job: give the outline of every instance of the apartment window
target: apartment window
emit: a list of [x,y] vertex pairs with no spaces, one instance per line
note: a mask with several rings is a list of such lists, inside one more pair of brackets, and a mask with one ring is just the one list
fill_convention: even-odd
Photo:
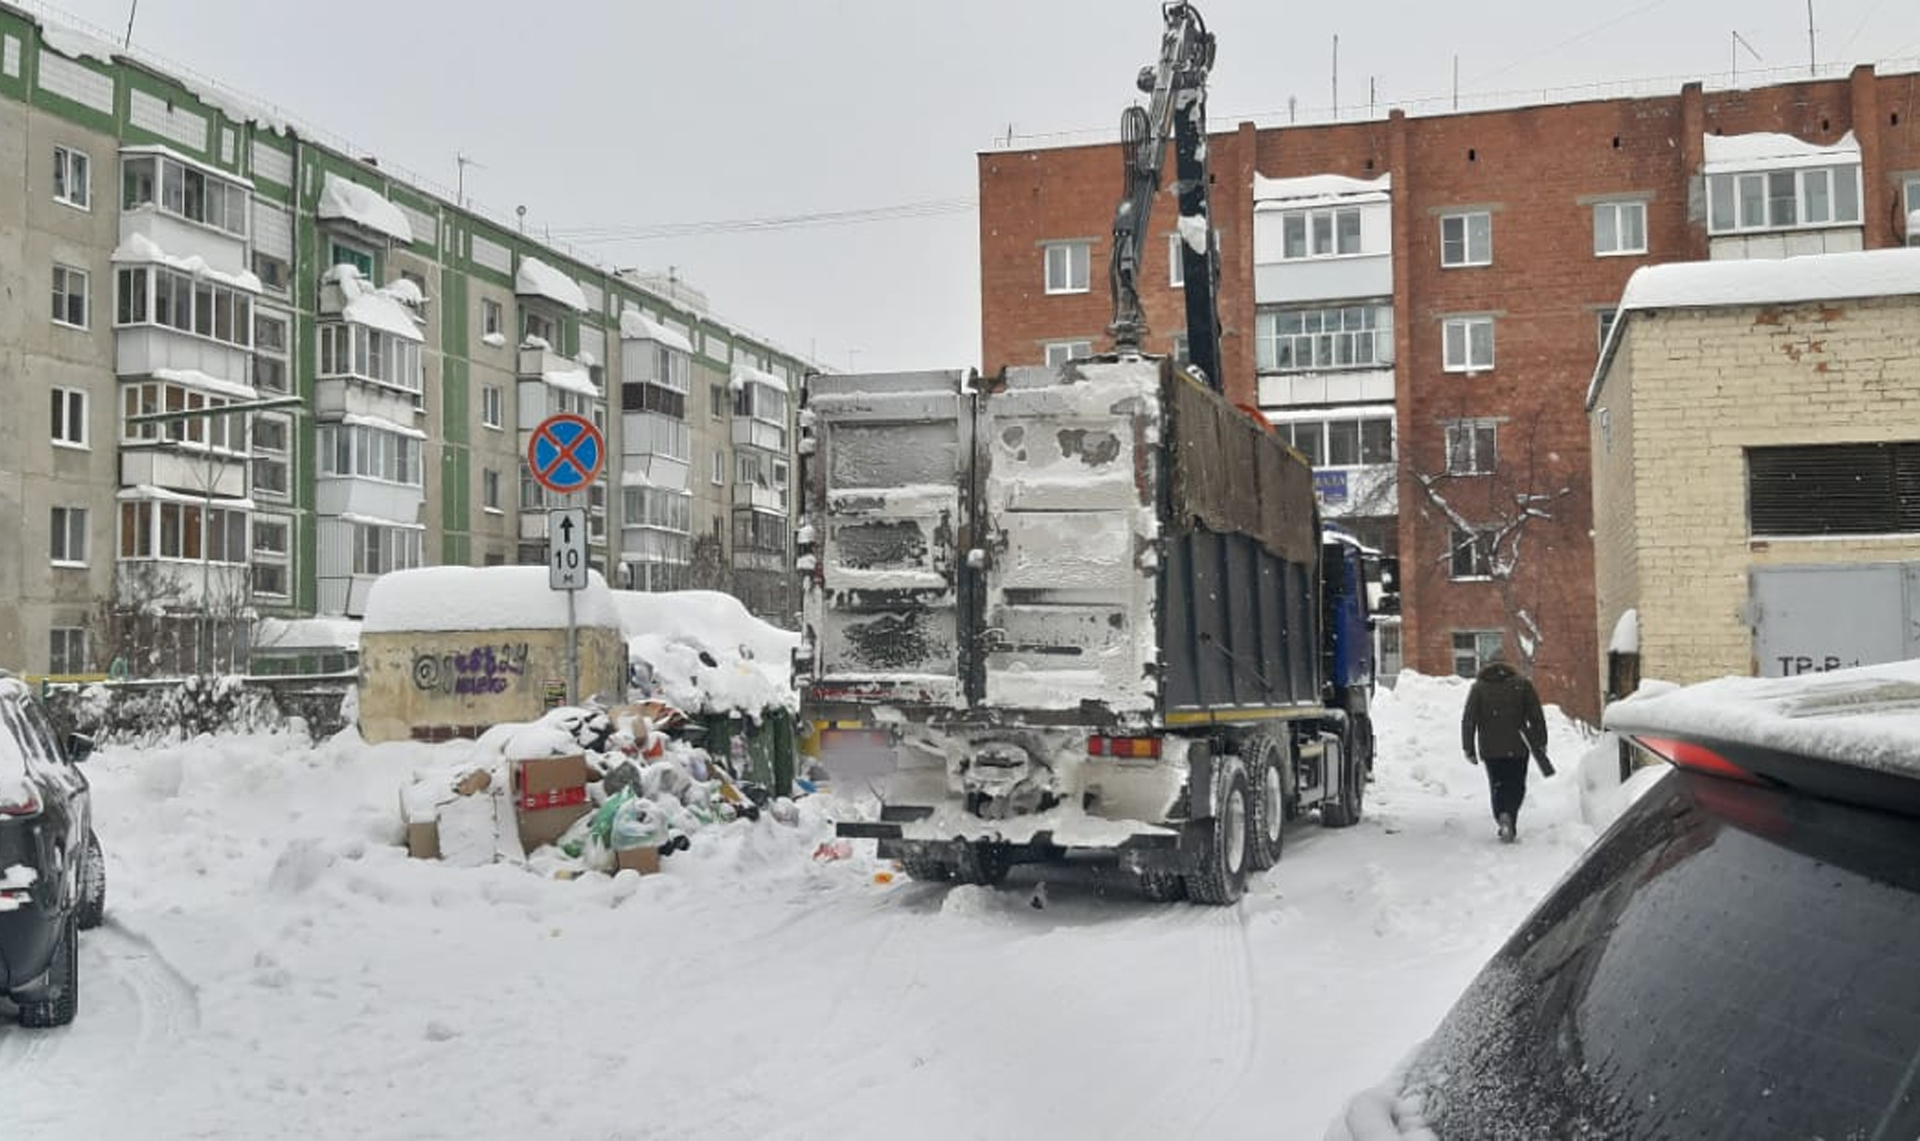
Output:
[[1357,207],[1287,211],[1281,216],[1282,258],[1287,260],[1344,256],[1361,253],[1361,210]]
[[1483,211],[1443,215],[1440,221],[1441,227],[1442,265],[1446,267],[1482,266],[1491,264],[1491,213]]
[[545,492],[524,462],[519,465],[520,485],[519,504],[521,511],[540,510],[546,507]]
[[384,331],[357,324],[330,324],[317,328],[320,378],[355,377],[401,389],[416,396],[423,395],[420,343]]
[[556,323],[550,316],[528,310],[523,313],[523,341],[538,340],[548,347],[558,349],[558,333]]
[[287,597],[289,593],[288,585],[289,577],[288,569],[285,565],[270,563],[254,563],[251,568],[251,583],[253,592],[257,595],[280,597]]
[[1606,309],[1597,313],[1597,347],[1603,352],[1619,312],[1614,309]]
[[1372,304],[1300,309],[1266,310],[1256,314],[1256,364],[1259,371],[1291,372],[1374,367],[1392,364],[1392,311],[1389,305]]
[[486,511],[496,513],[501,512],[500,481],[500,472],[486,468],[482,473],[482,494],[483,506]]
[[1045,265],[1045,292],[1049,294],[1082,293],[1089,291],[1090,242],[1061,242],[1044,245]]
[[87,632],[83,627],[54,627],[50,629],[49,654],[49,673],[55,675],[85,674],[90,668]]
[[1184,241],[1179,232],[1169,235],[1168,245],[1169,257],[1169,286],[1175,288],[1184,288],[1184,259],[1183,255]]
[[71,447],[84,448],[89,444],[87,417],[87,393],[81,390],[56,387],[51,390],[51,439],[54,444]]
[[709,385],[709,411],[711,419],[720,420],[725,418],[731,402],[727,385],[717,383]]
[[484,426],[496,429],[503,428],[503,391],[498,385],[483,385],[481,390],[482,400],[482,422]]
[[727,465],[725,452],[721,449],[716,449],[711,453],[710,462],[710,483],[715,486],[724,486],[726,482]]
[[256,556],[286,557],[290,549],[289,539],[290,527],[285,520],[271,520],[263,517],[255,520],[253,531],[253,551]]
[[1049,342],[1044,346],[1045,362],[1048,367],[1057,367],[1071,360],[1084,359],[1092,355],[1092,345],[1090,341],[1077,341]]
[[63,146],[55,146],[53,153],[53,195],[55,200],[83,210],[90,209],[90,159],[86,153]]
[[1494,473],[1497,463],[1497,422],[1490,420],[1462,420],[1449,423],[1445,426],[1447,469],[1448,475],[1481,475]]
[[1720,234],[1859,224],[1861,217],[1860,165],[1846,164],[1827,167],[1713,174],[1707,176],[1710,234]]
[[483,336],[504,336],[503,308],[499,301],[485,297],[481,300]]
[[353,574],[359,576],[376,576],[400,570],[417,568],[422,565],[423,531],[415,528],[356,523],[353,527]]
[[1920,175],[1908,177],[1904,186],[1905,211],[1907,219],[1906,238],[1908,246],[1920,246]]
[[362,278],[372,279],[374,275],[374,258],[370,251],[333,238],[330,242],[330,258],[329,265],[349,265],[354,267]]
[[1451,318],[1443,322],[1443,366],[1445,371],[1471,373],[1492,368],[1494,364],[1494,323],[1491,317]]
[[1920,440],[1890,443],[1782,446],[1747,448],[1748,499],[1751,533],[1756,536],[1870,535],[1920,533]]
[[1369,417],[1336,417],[1327,419],[1286,421],[1274,425],[1275,432],[1305,455],[1314,466],[1360,466],[1386,464],[1393,462],[1394,441],[1393,420],[1386,416]]
[[244,238],[248,235],[249,190],[162,155],[139,154],[123,158],[123,209],[130,210],[147,206]]
[[248,513],[238,508],[206,508],[203,504],[140,500],[120,502],[121,557],[176,559],[205,561],[238,564],[248,561]]
[[253,272],[261,281],[263,288],[283,295],[289,290],[290,266],[287,260],[256,250],[252,255],[251,261]]
[[1452,638],[1454,672],[1457,677],[1472,678],[1499,654],[1504,644],[1503,632],[1496,630],[1453,631]]
[[1189,336],[1185,331],[1170,335],[1170,347],[1171,355],[1175,363],[1183,365],[1191,363],[1191,349]]
[[57,323],[84,329],[88,323],[88,275],[84,271],[57,264],[52,268],[52,320]]
[[416,487],[423,486],[423,441],[417,437],[361,424],[323,424],[315,431],[319,474],[324,477],[364,478]]
[[186,333],[199,335],[249,349],[254,326],[252,295],[223,285],[197,279],[186,273],[158,266],[121,267],[116,274],[117,291],[116,324],[156,324]]
[[1593,207],[1594,227],[1594,251],[1597,256],[1613,256],[1643,254],[1647,252],[1646,222],[1646,206],[1643,201],[1599,203]]
[[66,566],[85,566],[88,560],[87,538],[88,510],[84,507],[52,507],[50,516],[51,534],[50,551],[52,564]]
[[287,364],[288,342],[288,323],[285,317],[256,311],[254,317],[254,343],[256,351],[252,371],[255,388],[267,393],[285,393],[290,391]]
[[[176,383],[146,382],[122,385],[123,420],[120,437],[124,441],[165,439],[230,454],[244,452],[246,443],[240,423],[227,414],[207,415],[206,411],[225,407],[232,401],[225,397],[209,395]],[[161,412],[179,412],[195,414],[162,422],[133,423],[133,418]]]
[[1450,574],[1454,580],[1491,578],[1493,573],[1493,553],[1495,532],[1487,529],[1471,529],[1454,527],[1451,537]]

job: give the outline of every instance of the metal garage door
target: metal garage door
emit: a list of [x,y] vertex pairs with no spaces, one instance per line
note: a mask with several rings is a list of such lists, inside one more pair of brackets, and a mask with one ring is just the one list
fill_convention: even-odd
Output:
[[1751,575],[1755,655],[1760,676],[1783,676],[1920,657],[1920,563],[1883,563],[1877,564],[1755,568]]

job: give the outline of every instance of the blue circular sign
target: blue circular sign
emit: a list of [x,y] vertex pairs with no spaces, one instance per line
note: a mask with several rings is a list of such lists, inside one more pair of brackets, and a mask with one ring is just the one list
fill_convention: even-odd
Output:
[[550,491],[565,494],[581,490],[591,484],[598,474],[606,456],[603,435],[591,421],[572,413],[561,413],[542,421],[534,430],[528,445],[526,458],[531,472],[537,482]]

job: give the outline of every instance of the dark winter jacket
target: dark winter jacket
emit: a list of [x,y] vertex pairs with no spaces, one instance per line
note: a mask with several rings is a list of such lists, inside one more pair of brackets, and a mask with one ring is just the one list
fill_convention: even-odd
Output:
[[1547,730],[1539,697],[1532,683],[1504,663],[1494,662],[1480,671],[1469,693],[1462,718],[1463,751],[1469,755],[1476,754],[1483,759],[1506,759],[1544,756],[1547,742]]

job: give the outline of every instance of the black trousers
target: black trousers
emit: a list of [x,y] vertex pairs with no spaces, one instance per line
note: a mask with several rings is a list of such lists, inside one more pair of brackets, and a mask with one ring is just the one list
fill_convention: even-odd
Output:
[[1490,758],[1483,761],[1490,787],[1492,808],[1496,820],[1503,814],[1512,814],[1516,820],[1525,796],[1529,759],[1526,755],[1515,758]]

